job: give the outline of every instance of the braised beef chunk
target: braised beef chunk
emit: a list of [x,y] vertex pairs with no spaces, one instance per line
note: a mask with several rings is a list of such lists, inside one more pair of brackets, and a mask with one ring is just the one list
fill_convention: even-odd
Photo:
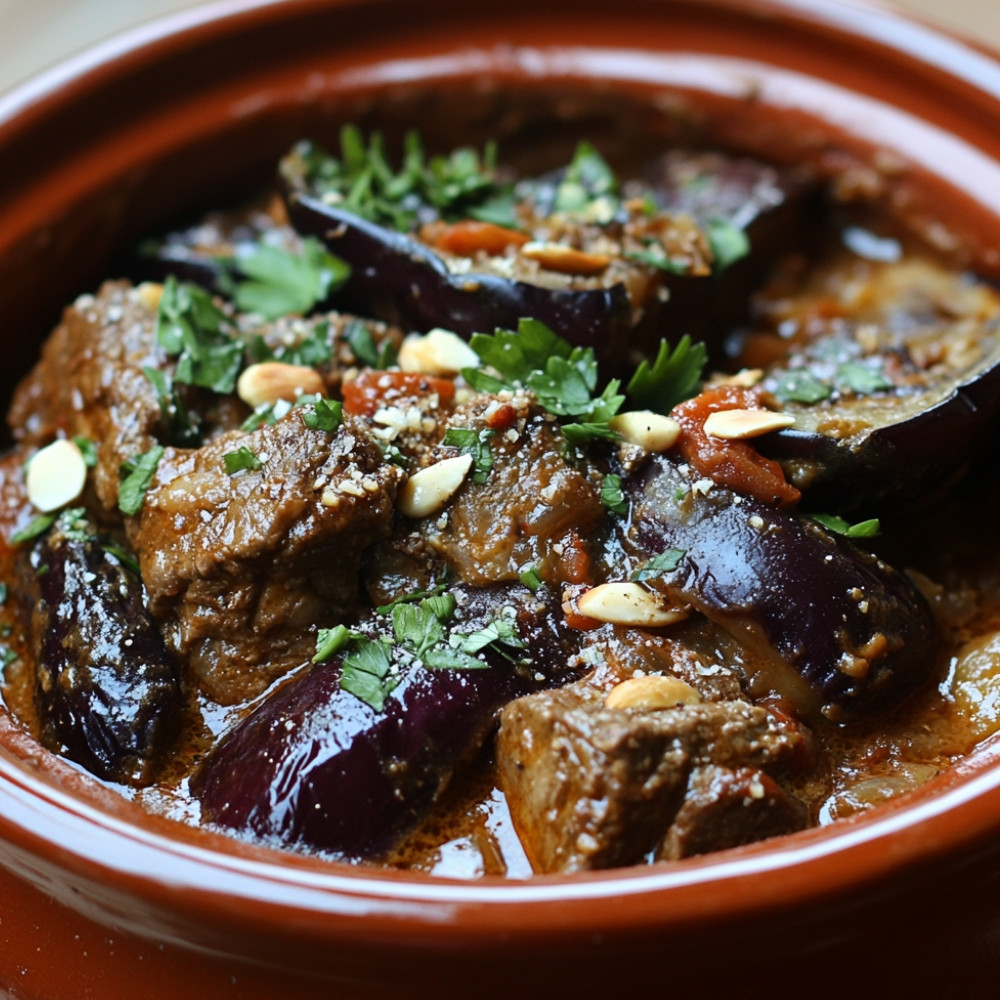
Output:
[[475,589],[459,585],[431,598],[404,602],[383,613],[367,617],[329,658],[288,682],[223,740],[201,766],[193,781],[206,821],[270,842],[325,851],[353,858],[374,857],[392,848],[424,819],[451,780],[492,732],[498,709],[513,697],[560,682],[571,676],[577,637],[559,626],[560,609],[555,595],[546,589],[535,594],[518,585]]
[[64,513],[53,529],[20,558],[18,595],[25,613],[35,667],[35,698],[44,743],[105,779],[141,786],[152,783],[170,751],[178,729],[181,694],[177,667],[142,603],[142,582],[119,545],[95,535],[82,510]]
[[801,752],[803,737],[798,729],[785,727],[764,709],[744,701],[703,702],[659,709],[607,707],[602,690],[587,679],[555,690],[527,696],[511,703],[502,713],[497,748],[499,779],[524,848],[538,870],[551,873],[604,868],[637,863],[660,850],[685,801],[692,772],[706,765],[742,769],[779,768],[791,764]]
[[97,445],[97,461],[92,480],[97,500],[107,513],[116,512],[121,465],[154,446],[162,429],[161,409],[155,388],[142,368],[161,369],[164,360],[155,343],[156,301],[124,282],[108,282],[93,296],[83,296],[65,310],[62,322],[46,342],[40,362],[17,389],[8,420],[16,436],[27,445],[45,445],[60,431],[71,437],[80,435]]
[[656,855],[658,860],[674,860],[738,846],[804,829],[807,822],[807,811],[803,803],[789,794],[765,772],[751,768],[722,767],[712,764],[695,768],[691,773],[684,802],[674,819]]
[[[307,406],[253,432],[224,436],[194,451],[167,449],[145,499],[135,541],[151,615],[159,622],[170,649],[185,662],[194,681],[224,705],[259,694],[272,680],[311,656],[316,627],[332,626],[353,616],[358,609],[360,564],[367,547],[389,535],[393,522],[393,500],[403,472],[385,461],[364,426],[348,416],[335,432],[308,428],[302,420]],[[226,456],[244,454],[250,467],[229,472]]]

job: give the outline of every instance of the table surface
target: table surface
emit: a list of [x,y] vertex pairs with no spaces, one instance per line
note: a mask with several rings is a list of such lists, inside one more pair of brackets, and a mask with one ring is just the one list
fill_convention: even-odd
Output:
[[[206,0],[40,0],[0,0],[0,93],[64,57],[120,31],[173,11],[200,6]],[[951,0],[946,5],[939,0],[897,0],[897,6],[916,11],[929,19],[953,28],[971,37],[1000,49],[1000,2],[996,0]]]

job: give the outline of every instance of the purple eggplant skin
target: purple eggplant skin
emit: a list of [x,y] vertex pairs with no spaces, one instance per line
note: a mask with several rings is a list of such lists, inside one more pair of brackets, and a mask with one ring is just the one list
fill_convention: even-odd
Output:
[[918,503],[932,503],[961,479],[976,456],[995,447],[996,426],[1000,420],[1000,329],[991,335],[994,343],[977,369],[952,382],[938,383],[921,392],[902,393],[887,401],[887,396],[872,397],[873,417],[864,412],[866,400],[857,401],[853,408],[841,407],[840,414],[847,420],[860,418],[871,422],[868,429],[847,437],[835,437],[801,425],[807,422],[818,423],[831,414],[818,408],[813,416],[807,407],[786,407],[797,416],[799,426],[766,435],[757,443],[761,452],[781,463],[789,480],[802,491],[811,508],[867,516],[891,513]]
[[142,579],[115,552],[122,552],[105,540],[68,529],[61,520],[19,560],[19,595],[26,612],[35,667],[35,697],[43,741],[49,748],[78,763],[99,778],[137,787],[151,785],[169,754],[178,731],[182,699],[178,671],[143,603]]
[[683,551],[676,569],[650,581],[650,585],[678,601],[687,602],[757,652],[757,676],[749,678],[751,694],[758,698],[771,690],[786,698],[804,720],[856,721],[900,700],[930,676],[937,663],[938,641],[935,623],[926,600],[908,577],[811,520],[792,511],[771,507],[715,485],[705,493],[695,488],[691,472],[668,458],[658,456],[627,482],[633,510],[628,538],[640,563],[672,549]]
[[337,300],[341,308],[374,317],[409,330],[424,331],[443,326],[467,338],[474,333],[493,332],[495,328],[516,329],[519,319],[530,317],[544,323],[575,346],[592,347],[601,352],[627,335],[632,323],[632,306],[624,285],[580,290],[554,290],[489,274],[451,273],[439,256],[417,240],[327,204],[305,192],[292,190],[287,195],[290,220],[300,234],[320,238],[332,253],[352,266],[351,275]]
[[[463,632],[485,626],[501,607],[516,607],[515,627],[531,662],[519,663],[488,646],[481,654],[485,669],[431,669],[416,661],[402,667],[397,683],[380,712],[340,686],[343,654],[315,665],[277,690],[225,737],[201,764],[192,782],[205,821],[270,845],[312,850],[351,860],[379,857],[396,845],[425,818],[455,770],[468,760],[493,729],[500,707],[515,698],[568,679],[576,643],[572,631],[562,625],[558,599],[544,587],[535,595],[523,587],[455,588]],[[373,637],[388,630],[384,620],[374,619],[359,629]]]

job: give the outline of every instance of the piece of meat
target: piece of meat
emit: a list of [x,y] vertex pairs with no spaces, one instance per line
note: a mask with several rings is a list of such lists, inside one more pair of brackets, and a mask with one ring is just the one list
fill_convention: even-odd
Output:
[[656,710],[606,707],[601,690],[584,680],[553,691],[530,695],[512,703],[502,712],[497,744],[499,781],[521,840],[537,871],[563,872],[637,864],[657,851],[686,798],[691,770],[709,764],[730,768],[774,769],[789,766],[802,752],[804,737],[798,728],[786,726],[763,708],[741,700],[698,703]]
[[677,813],[656,855],[657,860],[673,860],[717,851],[796,831],[807,826],[807,810],[802,802],[790,795],[771,777],[761,770],[748,767],[731,768],[711,764],[695,768],[691,773],[683,804]]
[[8,420],[16,438],[28,445],[45,446],[60,430],[70,437],[81,435],[97,445],[97,463],[90,478],[98,502],[105,514],[117,512],[119,473],[122,463],[154,447],[161,429],[161,410],[155,388],[142,370],[144,366],[161,370],[165,361],[155,342],[156,303],[125,282],[106,282],[96,295],[83,295],[65,310],[61,323],[46,342],[39,361],[15,392]]
[[[403,471],[385,461],[363,424],[348,416],[335,433],[305,427],[299,407],[277,422],[247,434],[232,433],[195,450],[167,449],[145,498],[135,542],[151,613],[160,623],[170,649],[187,664],[190,674],[211,697],[226,705],[256,695],[278,676],[312,656],[316,627],[329,627],[351,618],[358,608],[360,563],[369,547],[391,534],[395,491]],[[261,463],[259,468],[227,473],[224,456],[244,447]]]

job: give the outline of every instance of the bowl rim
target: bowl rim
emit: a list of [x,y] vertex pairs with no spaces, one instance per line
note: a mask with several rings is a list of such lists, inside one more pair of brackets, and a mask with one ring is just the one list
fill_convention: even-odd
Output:
[[[166,908],[177,905],[238,920],[260,920],[263,913],[296,911],[312,927],[350,924],[355,935],[368,918],[393,917],[400,926],[448,922],[467,940],[495,934],[498,911],[507,911],[507,932],[525,937],[551,931],[551,913],[558,908],[564,929],[587,930],[594,922],[593,910],[572,905],[601,900],[601,927],[647,924],[660,928],[739,914],[789,908],[820,893],[849,895],[925,865],[944,852],[977,846],[1000,826],[1000,753],[988,743],[970,760],[957,765],[922,792],[837,825],[667,866],[509,880],[488,877],[475,881],[448,879],[423,873],[390,872],[287,857],[266,849],[233,844],[231,838],[203,831],[193,839],[170,837],[166,826],[138,822],[106,810],[56,786],[7,753],[0,753],[0,864],[21,863],[26,856],[47,858],[36,877],[46,884],[53,870],[72,872],[95,887],[114,884]],[[99,89],[153,52],[176,51],[195,37],[216,37],[262,13],[293,13],[332,5],[321,0],[221,0],[150,21],[92,46],[0,95],[0,134],[44,117],[67,86],[81,95]],[[904,58],[932,66],[933,70],[992,101],[1000,101],[1000,62],[984,49],[873,0],[705,0],[702,5],[796,19],[863,39]],[[624,898],[643,901],[639,908],[618,905]],[[382,0],[332,0],[341,6]],[[190,892],[191,901],[178,904],[178,889]],[[830,859],[837,860],[838,878],[829,877]],[[256,904],[252,914],[240,910],[246,900]],[[109,856],[107,837],[120,849]],[[171,859],[170,873],[163,871],[163,857]],[[677,902],[663,906],[665,893]],[[109,913],[117,905],[107,896]],[[736,882],[739,893],[725,891]]]

